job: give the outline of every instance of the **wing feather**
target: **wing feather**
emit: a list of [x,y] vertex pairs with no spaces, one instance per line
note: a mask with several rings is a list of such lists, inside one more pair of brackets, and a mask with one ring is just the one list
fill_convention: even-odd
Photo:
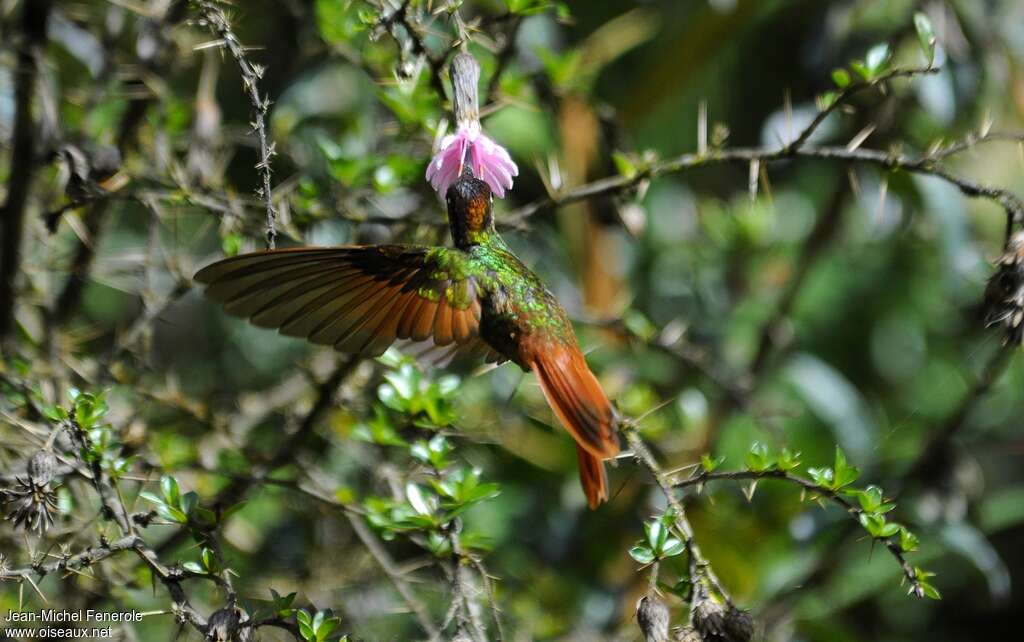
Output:
[[478,337],[481,312],[479,285],[471,275],[455,280],[446,275],[473,273],[468,267],[469,257],[454,249],[438,252],[427,247],[407,245],[347,246],[332,248],[295,248],[254,253],[228,258],[205,267],[197,273],[194,280],[207,285],[206,295],[223,304],[229,314],[247,318],[260,327],[276,328],[284,335],[304,337],[315,343],[334,346],[339,351],[379,356],[397,339],[419,342],[429,341],[443,350],[445,358],[474,351],[494,361],[503,359]]

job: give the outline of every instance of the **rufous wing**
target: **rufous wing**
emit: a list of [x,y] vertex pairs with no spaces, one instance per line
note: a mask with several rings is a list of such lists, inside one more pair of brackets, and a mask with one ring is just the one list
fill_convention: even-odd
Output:
[[344,353],[380,356],[394,341],[431,342],[437,346],[472,351],[480,349],[479,326],[481,311],[476,282],[470,277],[452,277],[461,270],[449,270],[460,257],[449,254],[445,266],[438,254],[427,247],[406,245],[311,247],[264,251],[223,259],[204,268],[195,275],[195,280],[208,285],[205,295],[223,304],[229,314],[250,319],[257,326],[278,329],[282,334],[307,338],[316,344],[329,345]]

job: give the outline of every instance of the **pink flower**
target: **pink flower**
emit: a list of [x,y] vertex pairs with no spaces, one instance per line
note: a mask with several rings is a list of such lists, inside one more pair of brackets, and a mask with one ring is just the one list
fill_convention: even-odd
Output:
[[426,174],[427,179],[438,193],[444,196],[450,186],[461,174],[467,158],[474,176],[486,182],[497,197],[503,198],[506,190],[513,186],[513,177],[518,175],[518,169],[506,150],[483,133],[478,123],[461,124],[456,132],[443,138],[439,150],[429,164]]

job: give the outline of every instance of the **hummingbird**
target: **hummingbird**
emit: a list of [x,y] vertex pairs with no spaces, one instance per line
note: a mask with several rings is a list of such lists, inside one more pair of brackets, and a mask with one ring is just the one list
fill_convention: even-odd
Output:
[[569,316],[540,278],[523,263],[495,230],[492,187],[475,176],[468,162],[457,179],[447,186],[445,198],[453,247],[395,244],[289,248],[257,252],[224,259],[199,270],[194,280],[207,285],[206,295],[224,306],[228,313],[289,336],[304,337],[316,344],[330,345],[342,353],[378,356],[396,341],[430,342],[454,355],[476,355],[491,363],[513,362],[523,370],[535,372],[548,405],[576,442],[580,480],[591,510],[609,498],[604,460],[618,455],[617,415],[580,349]]

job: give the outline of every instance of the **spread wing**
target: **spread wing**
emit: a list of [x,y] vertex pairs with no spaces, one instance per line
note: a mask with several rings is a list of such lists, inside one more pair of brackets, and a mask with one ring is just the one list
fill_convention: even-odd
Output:
[[468,257],[458,250],[407,245],[311,247],[258,252],[221,260],[198,271],[194,280],[208,285],[206,295],[224,305],[227,313],[248,319],[257,326],[279,329],[282,334],[307,338],[316,344],[329,345],[342,352],[379,356],[396,340],[425,341],[458,352],[478,353],[490,360],[500,359],[479,337],[481,310],[479,285],[471,274]]

